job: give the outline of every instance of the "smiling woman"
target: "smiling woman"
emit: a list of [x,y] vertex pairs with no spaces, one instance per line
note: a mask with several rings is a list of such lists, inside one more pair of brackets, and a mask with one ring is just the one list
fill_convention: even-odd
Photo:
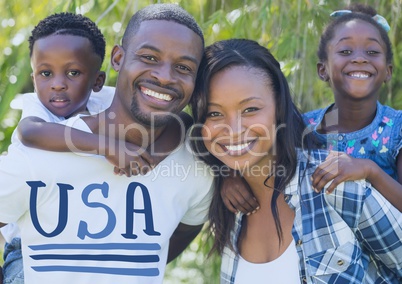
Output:
[[[313,191],[311,176],[318,164],[325,159],[328,152],[309,148],[309,137],[303,137],[304,126],[302,117],[292,101],[288,85],[277,61],[267,49],[252,40],[233,39],[217,42],[206,48],[192,102],[192,108],[197,124],[192,131],[192,145],[197,154],[215,170],[217,185],[209,212],[210,228],[215,237],[214,249],[222,255],[221,283],[265,283],[267,279],[275,283],[337,283],[344,282],[363,283],[384,279],[389,283],[399,283],[402,278],[402,228],[398,226],[380,236],[383,226],[391,228],[391,224],[402,222],[402,215],[364,180],[341,183],[331,195]],[[219,185],[224,176],[221,170],[227,166],[247,181],[261,208],[254,214],[233,214],[223,205]],[[389,267],[387,271],[375,268],[385,266]],[[285,171],[276,171],[281,166]]]
[[[330,1],[322,1],[313,5],[302,5],[306,2],[301,0],[293,1],[274,0],[268,1],[246,1],[240,0],[220,1],[218,6],[216,1],[207,0],[205,1],[176,1],[192,14],[202,26],[208,44],[227,37],[240,37],[258,40],[263,46],[269,46],[283,66],[283,70],[295,92],[294,99],[297,105],[304,111],[327,105],[332,101],[332,95],[329,89],[311,73],[315,69],[317,36],[328,21],[330,13],[350,2],[350,0]],[[72,0],[68,1],[50,0],[32,0],[28,1],[0,1],[0,15],[2,32],[0,34],[0,93],[0,152],[6,151],[10,141],[11,134],[19,119],[19,113],[10,113],[9,103],[16,94],[33,90],[29,75],[31,71],[27,43],[28,32],[41,19],[55,12],[70,11],[84,14],[98,23],[107,40],[107,56],[102,69],[107,71],[107,85],[114,85],[117,74],[110,67],[109,53],[113,45],[120,41],[122,28],[128,20],[129,12],[149,4],[149,0],[102,0],[92,1]],[[219,283],[210,275],[215,275],[216,268],[206,269],[206,265],[210,265],[213,261],[207,261],[195,250],[172,266],[173,270],[171,283],[188,283],[192,281],[196,283]],[[381,15],[387,18],[391,26],[390,37],[393,42],[395,54],[401,54],[402,41],[398,41],[402,34],[402,24],[400,0],[379,0],[371,1]],[[402,94],[401,81],[396,79],[402,77],[399,60],[396,60],[393,73],[394,80],[381,90],[381,101],[399,110],[402,106]],[[204,240],[200,240],[200,246],[207,250],[204,246]],[[161,4],[172,0],[159,0]],[[222,17],[229,21],[221,21]],[[219,258],[214,258],[217,264]],[[245,29],[246,26],[253,29]],[[197,264],[193,261],[197,258]]]
[[[209,152],[220,159],[224,163],[232,168],[242,171],[248,165],[253,164],[255,169],[262,168],[262,165],[267,165],[269,160],[272,159],[268,153],[272,153],[274,147],[276,124],[275,117],[274,96],[271,86],[271,79],[264,74],[260,69],[243,66],[235,66],[230,68],[225,72],[218,72],[211,80],[207,116],[202,132],[202,137],[209,137],[203,141]],[[226,99],[230,96],[230,100]]]

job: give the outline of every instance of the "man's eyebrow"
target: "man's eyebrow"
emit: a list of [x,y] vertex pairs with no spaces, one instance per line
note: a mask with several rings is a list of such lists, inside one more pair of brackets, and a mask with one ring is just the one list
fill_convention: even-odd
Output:
[[[144,49],[148,49],[158,53],[162,52],[162,50],[152,45],[146,44],[142,45],[141,45],[138,50]],[[180,57],[181,59],[190,61],[197,65],[199,64],[199,62],[195,57],[187,55],[185,55]]]
[[145,49],[149,49],[156,52],[161,52],[161,50],[152,45],[146,44],[142,45],[138,48],[138,50]]
[[199,61],[194,57],[187,55],[183,56],[180,57],[184,60],[187,60],[192,62],[197,65],[199,64]]

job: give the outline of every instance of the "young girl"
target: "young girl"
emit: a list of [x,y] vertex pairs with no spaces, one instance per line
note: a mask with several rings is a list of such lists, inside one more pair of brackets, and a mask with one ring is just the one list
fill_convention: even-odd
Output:
[[[312,133],[317,137],[318,147],[333,150],[324,163],[318,167],[313,176],[313,185],[315,190],[322,190],[325,186],[325,191],[329,193],[342,182],[347,180],[366,179],[397,208],[402,212],[402,155],[398,153],[402,146],[402,111],[397,111],[378,102],[378,92],[382,85],[391,79],[392,71],[392,48],[387,32],[389,27],[385,19],[379,15],[372,7],[357,4],[353,4],[347,8],[333,13],[334,20],[328,25],[321,36],[318,53],[319,61],[317,68],[318,76],[324,81],[328,82],[333,91],[335,103],[323,109],[315,110],[304,114],[305,121]],[[246,188],[248,186],[236,179],[226,179],[222,191],[222,196],[226,205],[231,211],[254,212],[258,209],[258,204],[255,199]]]
[[238,170],[250,186],[261,207],[254,215],[231,214],[224,206],[217,186],[210,208],[210,228],[216,237],[213,249],[222,254],[221,283],[380,283],[399,283],[402,279],[402,227],[398,225],[402,220],[402,215],[364,180],[342,183],[329,195],[313,191],[310,177],[317,166],[309,162],[310,157],[319,163],[325,156],[326,151],[317,150],[303,151],[296,149],[302,146],[303,119],[291,99],[289,88],[279,64],[267,49],[253,41],[233,39],[216,43],[206,49],[204,61],[200,65],[198,83],[192,102],[193,113],[197,123],[193,130],[193,149],[216,171],[218,183],[228,168]]
[[320,79],[329,83],[334,95],[335,103],[325,108],[309,112],[304,115],[306,122],[317,138],[320,147],[342,152],[332,152],[324,163],[318,167],[313,176],[313,185],[316,190],[322,190],[327,183],[326,191],[331,193],[338,184],[346,180],[366,179],[377,189],[396,207],[402,212],[402,156],[400,152],[402,145],[402,112],[382,105],[378,102],[379,90],[383,84],[391,80],[392,70],[392,51],[390,42],[387,32],[388,26],[372,7],[356,4],[345,10],[334,12],[335,19],[326,27],[321,37],[318,52],[319,62],[316,67]]

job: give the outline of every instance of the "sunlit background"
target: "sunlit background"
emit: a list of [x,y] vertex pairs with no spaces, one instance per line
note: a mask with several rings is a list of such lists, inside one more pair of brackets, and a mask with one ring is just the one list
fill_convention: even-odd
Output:
[[[29,57],[28,38],[33,27],[43,18],[53,13],[65,11],[81,13],[95,21],[105,35],[107,42],[106,58],[103,67],[107,74],[107,85],[114,85],[117,74],[110,68],[109,57],[112,46],[120,41],[124,27],[133,13],[139,9],[151,3],[178,3],[195,17],[205,33],[206,45],[218,40],[236,37],[253,39],[269,48],[282,64],[282,68],[290,83],[296,104],[303,112],[327,105],[333,101],[329,87],[318,79],[316,72],[316,53],[319,37],[323,28],[328,21],[331,12],[342,8],[351,2],[367,3],[376,8],[379,13],[387,19],[391,27],[389,35],[393,44],[394,58],[393,80],[382,89],[380,101],[397,109],[402,109],[402,73],[401,69],[402,47],[401,43],[402,33],[401,0],[348,1],[300,0],[226,0],[149,1],[141,0],[71,0],[67,1],[47,0],[17,0],[0,2],[0,153],[6,153],[11,134],[19,120],[20,115],[18,111],[10,109],[10,103],[17,94],[33,91],[30,76],[31,70]],[[179,258],[168,266],[165,283],[218,283],[219,265],[219,257],[206,258],[210,247],[205,230]]]

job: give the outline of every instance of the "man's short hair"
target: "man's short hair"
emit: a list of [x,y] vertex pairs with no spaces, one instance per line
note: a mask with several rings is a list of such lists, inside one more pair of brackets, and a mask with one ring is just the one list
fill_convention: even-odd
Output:
[[134,14],[130,20],[124,33],[122,41],[122,45],[124,49],[128,46],[130,40],[135,34],[139,28],[141,23],[145,21],[154,20],[159,20],[172,21],[185,26],[193,31],[201,38],[203,44],[204,46],[204,37],[201,29],[193,17],[185,10],[180,6],[176,4],[152,4],[138,11]]

